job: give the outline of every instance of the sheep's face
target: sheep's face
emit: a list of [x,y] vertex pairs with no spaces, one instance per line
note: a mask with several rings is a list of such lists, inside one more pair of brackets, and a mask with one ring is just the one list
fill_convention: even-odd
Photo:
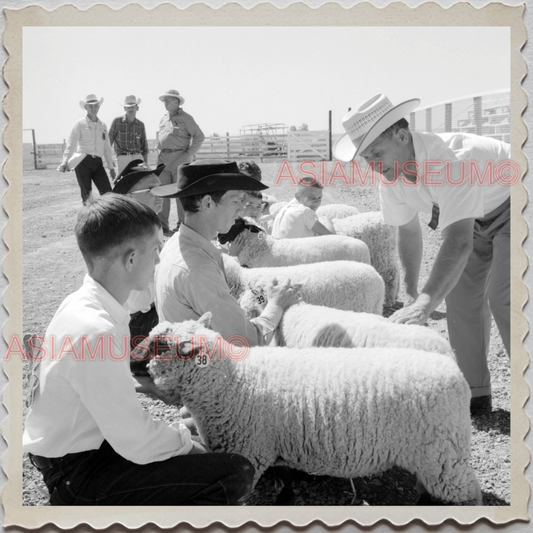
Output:
[[249,232],[263,236],[264,232],[261,227],[256,224],[254,220],[248,217],[244,218],[240,216],[235,222],[228,233],[218,235],[218,240],[221,244],[225,244],[228,242],[233,242],[237,236],[246,230],[249,230]]
[[239,299],[240,307],[244,310],[247,318],[250,319],[258,317],[266,307],[267,301],[266,295],[264,289],[259,288],[245,290]]

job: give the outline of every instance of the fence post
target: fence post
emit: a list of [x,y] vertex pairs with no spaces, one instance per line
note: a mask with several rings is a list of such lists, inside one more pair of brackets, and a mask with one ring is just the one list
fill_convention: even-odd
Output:
[[328,125],[328,160],[332,162],[332,112],[333,111],[329,110]]
[[36,144],[35,133],[34,129],[31,129],[32,135],[33,150],[34,156],[34,166],[36,170],[37,168],[37,163]]
[[445,106],[445,132],[451,132],[452,130],[452,103],[446,103]]
[[431,132],[432,130],[432,108],[428,108],[427,110],[426,108],[426,130],[424,131]]
[[411,112],[409,118],[409,122],[410,128],[412,131],[416,131],[416,117],[415,112]]
[[483,131],[482,130],[482,97],[474,97],[474,113],[475,133],[478,135],[482,135]]

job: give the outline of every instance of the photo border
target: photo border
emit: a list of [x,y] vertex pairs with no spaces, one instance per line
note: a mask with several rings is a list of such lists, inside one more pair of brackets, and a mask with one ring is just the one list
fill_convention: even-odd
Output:
[[[526,40],[526,30],[523,20],[524,6],[493,4],[478,8],[464,2],[445,9],[431,2],[414,8],[398,2],[381,8],[365,3],[346,8],[336,4],[327,4],[315,9],[303,4],[292,4],[282,10],[268,3],[248,9],[234,3],[215,9],[199,3],[183,9],[167,4],[148,9],[138,5],[129,5],[117,10],[101,4],[83,11],[71,5],[49,11],[37,5],[19,9],[5,9],[6,24],[3,39],[9,57],[4,67],[4,77],[9,89],[2,106],[10,121],[4,132],[4,144],[10,153],[3,172],[9,186],[2,200],[9,218],[4,231],[4,240],[9,251],[2,265],[10,284],[4,295],[4,303],[9,315],[3,331],[7,345],[13,335],[22,336],[22,178],[22,27],[27,26],[126,26],[133,25],[156,26],[236,26],[240,25],[315,26],[509,26],[511,30],[511,138],[513,160],[518,163],[523,178],[528,164],[521,149],[528,134],[522,116],[528,98],[520,85],[527,68],[520,51]],[[229,527],[236,527],[251,521],[266,528],[287,520],[295,526],[305,526],[317,521],[333,527],[351,521],[365,527],[385,519],[395,525],[407,524],[416,519],[432,526],[451,519],[461,524],[472,524],[483,517],[496,524],[528,519],[527,505],[530,489],[523,472],[529,461],[529,453],[524,439],[530,424],[523,407],[530,393],[523,375],[528,363],[528,355],[522,342],[529,328],[522,310],[528,298],[523,278],[528,262],[522,244],[528,232],[522,213],[527,203],[527,193],[522,182],[513,186],[511,224],[512,278],[511,441],[511,505],[472,507],[451,506],[435,507],[232,507],[102,507],[98,508],[22,506],[22,362],[15,357],[4,363],[4,370],[10,381],[2,398],[9,415],[2,429],[9,446],[1,462],[8,479],[2,495],[5,513],[4,524],[33,528],[51,523],[65,529],[86,523],[95,528],[102,528],[118,523],[130,528],[137,528],[150,523],[166,528],[181,524],[203,527],[219,522]]]

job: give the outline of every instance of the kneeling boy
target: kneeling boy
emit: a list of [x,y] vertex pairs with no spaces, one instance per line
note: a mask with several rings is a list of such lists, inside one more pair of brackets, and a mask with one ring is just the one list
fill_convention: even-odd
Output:
[[[88,268],[82,287],[63,301],[47,329],[38,371],[39,380],[33,404],[26,420],[22,450],[29,453],[33,463],[41,472],[50,493],[51,505],[194,505],[235,504],[250,492],[254,470],[248,460],[238,455],[206,453],[206,449],[191,437],[189,430],[179,421],[168,427],[163,421],[155,421],[139,404],[129,366],[129,313],[123,306],[132,290],[143,290],[153,278],[161,243],[161,224],[154,211],[135,200],[109,193],[83,208],[79,214],[75,231],[78,244]],[[138,390],[156,393],[153,383]]]

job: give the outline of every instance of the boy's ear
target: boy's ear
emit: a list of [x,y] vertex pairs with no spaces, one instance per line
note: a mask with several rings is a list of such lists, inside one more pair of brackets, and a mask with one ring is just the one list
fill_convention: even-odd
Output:
[[129,272],[133,271],[137,257],[137,250],[129,247],[122,253],[122,262],[125,269]]

